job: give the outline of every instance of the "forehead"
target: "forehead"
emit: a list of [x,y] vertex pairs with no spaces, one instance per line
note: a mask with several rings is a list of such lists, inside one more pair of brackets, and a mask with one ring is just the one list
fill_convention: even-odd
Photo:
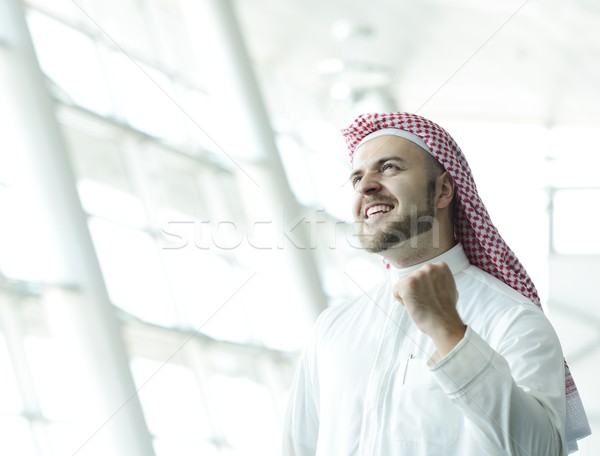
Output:
[[428,153],[419,146],[412,142],[404,138],[391,135],[387,135],[378,137],[366,142],[357,148],[353,157],[353,170],[365,168],[383,158],[399,158],[405,161],[417,164],[423,164]]

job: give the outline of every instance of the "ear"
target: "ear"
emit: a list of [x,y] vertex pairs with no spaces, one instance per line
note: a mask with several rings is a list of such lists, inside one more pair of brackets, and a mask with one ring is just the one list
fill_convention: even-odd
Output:
[[436,208],[440,209],[447,208],[451,203],[454,197],[455,185],[453,177],[446,171],[436,179],[437,195]]

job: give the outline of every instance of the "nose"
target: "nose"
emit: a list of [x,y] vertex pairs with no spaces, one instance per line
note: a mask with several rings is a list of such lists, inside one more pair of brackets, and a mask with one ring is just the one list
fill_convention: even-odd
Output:
[[362,177],[356,187],[356,191],[361,194],[367,195],[379,192],[381,189],[381,185],[376,176],[370,173],[365,173]]

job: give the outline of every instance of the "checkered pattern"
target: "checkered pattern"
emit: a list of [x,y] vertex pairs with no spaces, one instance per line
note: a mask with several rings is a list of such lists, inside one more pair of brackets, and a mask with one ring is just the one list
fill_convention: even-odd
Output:
[[[533,283],[522,265],[503,239],[493,224],[483,203],[480,198],[469,166],[464,155],[452,137],[443,129],[433,122],[414,114],[397,112],[380,114],[365,114],[360,116],[348,128],[341,130],[348,147],[351,162],[356,147],[363,138],[373,132],[386,128],[395,128],[413,133],[422,138],[433,154],[455,180],[456,188],[455,238],[461,243],[471,263],[499,279],[529,299],[541,308],[540,299]],[[577,390],[568,366],[565,361],[565,384],[567,399],[568,422],[577,427],[581,420],[580,416],[574,412],[581,404]],[[578,438],[587,434],[582,429]],[[573,411],[574,416],[570,416],[569,411]]]

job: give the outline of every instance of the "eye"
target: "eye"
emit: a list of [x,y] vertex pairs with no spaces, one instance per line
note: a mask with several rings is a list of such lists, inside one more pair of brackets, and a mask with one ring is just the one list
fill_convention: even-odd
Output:
[[400,170],[400,167],[395,164],[391,163],[386,163],[381,167],[381,171],[383,172],[389,170]]
[[353,187],[356,188],[356,187],[360,181],[362,177],[357,175],[353,177],[351,181]]

